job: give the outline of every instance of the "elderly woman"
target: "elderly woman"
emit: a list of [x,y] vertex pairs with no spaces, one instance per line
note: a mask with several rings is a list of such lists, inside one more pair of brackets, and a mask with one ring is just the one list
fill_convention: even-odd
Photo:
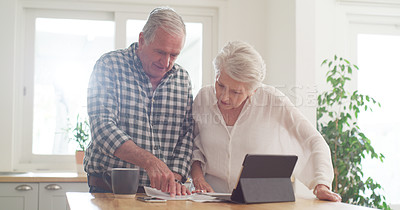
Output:
[[232,192],[236,185],[241,169],[241,165],[246,154],[296,154],[299,158],[293,174],[297,178],[309,188],[314,190],[314,194],[320,199],[335,201],[341,201],[341,197],[329,190],[333,179],[333,169],[331,161],[329,148],[321,135],[290,101],[287,97],[275,88],[262,84],[266,72],[264,61],[258,52],[251,46],[244,42],[237,41],[228,43],[215,58],[214,65],[216,72],[216,79],[215,86],[209,86],[202,88],[196,97],[193,107],[193,115],[196,122],[195,145],[191,175],[196,189],[209,192]]

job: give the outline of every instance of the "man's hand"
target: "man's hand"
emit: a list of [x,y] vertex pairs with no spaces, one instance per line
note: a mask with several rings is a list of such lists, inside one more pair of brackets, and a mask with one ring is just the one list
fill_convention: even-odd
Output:
[[191,193],[181,181],[182,180],[182,176],[176,173],[174,173],[175,177],[176,196],[177,195],[190,195]]
[[147,164],[143,167],[146,171],[149,177],[151,185],[151,187],[155,188],[162,191],[163,192],[169,192],[171,196],[175,196],[176,195],[175,178],[174,174],[172,172],[165,163],[153,156],[152,160]]
[[148,166],[149,167],[144,168],[146,171],[150,179],[151,185],[151,187],[155,188],[162,191],[162,192],[166,192],[170,194],[171,197],[175,197],[175,195],[184,195],[191,194],[185,185],[181,184],[180,180],[182,179],[181,175],[172,172],[165,163],[160,160],[156,158],[154,158],[153,163]]
[[322,184],[318,184],[315,188],[314,190],[314,194],[316,195],[318,199],[323,200],[325,200],[337,202],[341,202],[341,196],[331,191],[330,190],[327,186]]
[[164,192],[168,192],[173,197],[176,195],[187,194],[188,190],[185,186],[178,183],[174,180],[180,180],[183,178],[181,176],[172,172],[165,163],[157,158],[149,152],[139,147],[132,141],[127,141],[119,147],[115,152],[114,155],[119,158],[126,161],[136,165],[144,169],[147,173],[150,179],[151,187],[155,188]]

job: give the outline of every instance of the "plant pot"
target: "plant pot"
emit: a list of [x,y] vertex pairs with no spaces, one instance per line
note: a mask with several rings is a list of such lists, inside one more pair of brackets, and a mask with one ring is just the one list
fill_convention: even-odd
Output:
[[76,167],[78,175],[84,175],[85,173],[83,166],[84,153],[86,152],[83,151],[76,151],[75,156],[76,163]]

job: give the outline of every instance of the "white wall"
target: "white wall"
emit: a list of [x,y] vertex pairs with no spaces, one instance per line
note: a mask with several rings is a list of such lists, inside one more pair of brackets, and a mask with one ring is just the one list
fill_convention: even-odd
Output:
[[227,14],[224,22],[220,23],[224,26],[224,34],[222,34],[222,41],[219,45],[222,47],[226,41],[235,40],[240,40],[247,41],[257,49],[263,57],[267,66],[267,76],[264,83],[279,86],[284,92],[287,86],[294,86],[295,82],[295,5],[295,1],[291,0],[249,0],[244,4],[242,0],[232,0],[228,2]]
[[13,126],[13,110],[14,98],[13,100],[14,92],[14,73],[15,63],[14,59],[15,51],[15,41],[16,33],[15,35],[16,11],[16,1],[12,0],[0,0],[0,25],[1,29],[0,42],[0,98],[1,101],[0,106],[0,155],[0,171],[7,170],[11,168],[12,159],[11,155],[12,148]]
[[227,2],[227,11],[222,24],[222,30],[220,46],[224,45],[226,41],[235,40],[243,40],[249,42],[258,50],[265,60],[267,67],[267,76],[264,82],[271,85],[275,86],[287,95],[292,101],[306,116],[311,122],[315,123],[315,110],[316,100],[311,99],[316,97],[315,68],[315,0],[299,0],[295,1],[291,0],[248,0],[244,5],[242,0],[231,0]]

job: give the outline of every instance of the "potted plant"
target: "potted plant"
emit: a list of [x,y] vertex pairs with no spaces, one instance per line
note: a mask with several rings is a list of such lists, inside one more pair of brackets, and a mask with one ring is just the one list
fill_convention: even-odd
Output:
[[363,174],[361,161],[368,155],[373,159],[377,159],[383,162],[384,156],[375,152],[371,142],[361,130],[357,121],[359,114],[361,110],[372,111],[371,105],[378,105],[380,108],[380,103],[370,96],[361,94],[356,90],[351,93],[345,89],[345,84],[351,80],[350,76],[354,70],[359,70],[357,66],[352,64],[347,60],[335,55],[333,60],[325,59],[320,66],[327,66],[328,70],[326,77],[326,81],[331,88],[318,96],[317,121],[317,127],[320,132],[330,147],[334,169],[333,191],[341,195],[343,202],[384,209],[390,209],[386,202],[385,197],[377,192],[383,188],[370,177],[365,179]]
[[74,129],[68,129],[73,131],[71,133],[72,135],[69,140],[74,142],[77,143],[78,147],[75,153],[75,157],[77,170],[78,174],[84,174],[83,165],[84,154],[88,143],[89,143],[90,139],[90,127],[87,118],[85,118],[81,119],[79,115],[78,113],[76,120],[76,123]]

